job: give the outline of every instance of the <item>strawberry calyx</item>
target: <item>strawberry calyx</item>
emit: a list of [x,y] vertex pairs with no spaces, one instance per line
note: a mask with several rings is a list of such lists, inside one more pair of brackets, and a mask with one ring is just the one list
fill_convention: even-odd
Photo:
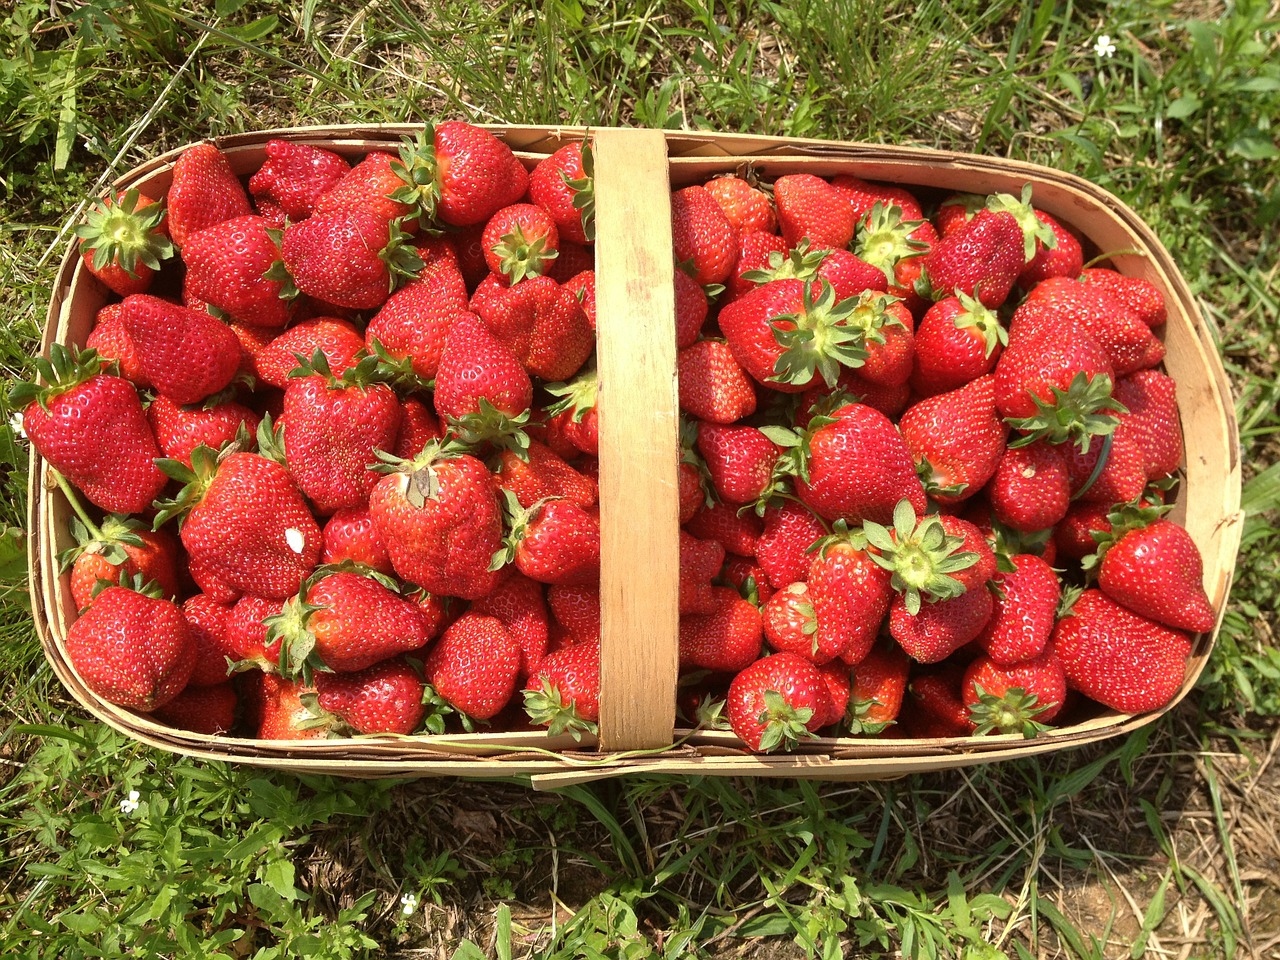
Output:
[[574,702],[566,700],[557,685],[550,678],[542,677],[540,687],[523,690],[524,709],[533,724],[548,727],[548,735],[555,736],[567,733],[580,743],[583,734],[595,735],[598,731],[598,724],[582,717]]
[[327,358],[320,347],[316,347],[309,359],[300,353],[294,353],[299,364],[288,372],[289,378],[315,376],[323,377],[329,390],[353,388],[364,390],[375,384],[384,384],[416,388],[424,385],[422,379],[412,372],[411,362],[408,358],[396,359],[387,354],[382,344],[375,339],[370,352],[359,354],[357,362],[349,366],[340,374],[333,373]]
[[175,249],[169,237],[159,229],[166,213],[162,204],[150,202],[140,208],[141,193],[132,187],[117,199],[107,198],[92,206],[87,213],[85,222],[76,228],[75,235],[80,238],[82,250],[92,253],[91,266],[95,271],[103,270],[114,262],[132,278],[138,278],[140,264],[153,271],[161,268],[162,261],[173,257]]
[[592,366],[583,370],[570,381],[548,383],[544,387],[547,393],[560,398],[545,407],[546,412],[553,416],[572,410],[570,419],[574,422],[580,422],[596,407],[598,392],[598,380],[596,368]]
[[768,266],[744,272],[740,278],[758,284],[762,284],[781,279],[797,279],[807,281],[815,279],[818,275],[818,270],[830,251],[825,249],[811,250],[808,237],[800,241],[798,245],[785,254],[780,251],[771,251],[768,258]]
[[1000,696],[986,692],[980,684],[975,683],[974,688],[979,701],[968,705],[969,718],[975,724],[974,735],[980,736],[994,732],[1002,734],[1020,734],[1027,739],[1032,739],[1049,729],[1045,724],[1039,722],[1034,719],[1050,708],[1051,704],[1040,704],[1038,696],[1020,687],[1010,687]]
[[955,316],[952,321],[957,330],[972,329],[982,338],[986,357],[990,358],[997,346],[1008,346],[1008,331],[1000,322],[997,313],[963,291],[956,291],[955,295],[962,305],[962,311]]
[[817,735],[806,727],[815,713],[810,707],[794,707],[778,690],[768,689],[761,694],[764,708],[755,719],[761,730],[759,750],[766,753],[779,749],[790,752],[804,739],[815,739]]
[[401,218],[390,223],[388,229],[388,241],[378,255],[388,268],[389,276],[388,292],[393,292],[402,280],[411,280],[417,277],[424,268],[425,264],[417,248],[411,241],[413,237],[403,228],[410,218]]
[[[841,389],[836,389],[816,400],[809,408],[809,420],[802,431],[788,431],[786,427],[770,426],[760,428],[771,441],[784,448],[774,465],[773,477],[795,476],[808,483],[810,478],[809,470],[812,438],[821,428],[837,422],[836,412],[846,405],[857,402],[851,394]],[[792,440],[788,433],[794,433],[796,441]]]
[[144,579],[142,573],[129,574],[125,571],[121,571],[119,578],[114,582],[102,578],[98,579],[91,591],[91,598],[95,598],[106,589],[113,588],[123,588],[153,599],[164,599],[164,594],[162,589],[156,581]]
[[514,417],[496,408],[484,397],[478,397],[478,411],[458,417],[447,417],[446,421],[451,439],[466,448],[473,450],[487,445],[499,449],[510,450],[523,461],[529,462],[529,438],[524,428],[528,425],[530,413],[527,409]]
[[370,465],[369,469],[382,474],[404,473],[410,479],[404,493],[406,500],[415,508],[422,508],[428,500],[436,500],[439,496],[439,480],[434,469],[439,462],[468,454],[469,449],[451,438],[443,441],[435,440],[428,442],[420,452],[412,458],[406,459],[382,450],[375,451],[378,462]]
[[579,212],[584,234],[588,242],[593,242],[595,237],[594,156],[589,135],[583,137],[580,155],[584,175],[580,178],[571,178],[567,173],[561,172],[563,180],[573,193],[572,205]]
[[[1011,573],[1017,570],[1012,558],[1018,555],[1027,554],[1042,556],[1047,545],[1052,540],[1053,528],[1030,532],[1021,532],[1000,522],[996,517],[990,517],[992,549],[996,559],[997,571],[1003,573]],[[992,584],[993,591],[998,590],[996,585]]]
[[1146,528],[1172,510],[1172,505],[1152,501],[1145,492],[1136,499],[1116,506],[1107,514],[1109,529],[1090,531],[1090,536],[1098,545],[1096,552],[1083,558],[1081,562],[1082,567],[1090,579],[1096,574],[1107,552],[1129,533]]
[[847,327],[861,331],[863,342],[883,344],[887,341],[883,331],[884,327],[894,325],[906,328],[900,318],[888,312],[887,308],[892,304],[900,302],[902,298],[876,291],[865,291],[857,297],[845,323]]
[[323,605],[309,604],[302,599],[318,578],[314,573],[302,586],[298,594],[286,601],[281,612],[264,619],[262,623],[268,627],[266,647],[279,640],[279,655],[276,667],[281,675],[291,678],[300,678],[309,686],[314,672],[332,672],[315,652],[316,637],[308,623],[317,611],[328,609]]
[[55,398],[72,390],[96,376],[105,372],[115,372],[114,363],[106,364],[96,350],[71,347],[58,343],[50,345],[49,357],[35,357],[34,364],[42,384],[34,382],[20,382],[12,388],[9,395],[10,404],[16,409],[24,409],[31,403],[36,401],[45,412],[50,412],[49,404]]
[[434,125],[428,122],[415,139],[403,136],[397,159],[391,161],[390,168],[403,181],[403,185],[389,194],[388,199],[411,207],[411,215],[408,219],[415,220],[424,228],[434,222],[436,209],[441,197],[442,187],[441,174],[434,144]]
[[1024,185],[1020,198],[1010,194],[1000,193],[989,196],[986,201],[986,208],[997,213],[1007,213],[1013,216],[1024,234],[1024,262],[1030,262],[1035,255],[1037,240],[1047,249],[1056,249],[1057,239],[1051,226],[1038,218],[1031,204],[1032,194],[1032,185],[1028,183]]
[[159,469],[182,486],[174,497],[156,501],[157,512],[153,522],[153,529],[158,529],[170,519],[176,516],[181,524],[186,515],[202,501],[216,475],[221,455],[203,443],[192,449],[190,466],[180,460],[169,458],[158,458],[154,461]]
[[916,461],[915,466],[917,474],[920,478],[925,488],[927,495],[934,498],[959,498],[970,485],[964,482],[948,483],[949,475],[943,473],[930,462],[927,456],[920,455]]
[[680,437],[681,463],[690,465],[696,471],[703,496],[703,503],[708,508],[713,507],[716,501],[712,477],[706,462],[696,449],[698,426],[696,422],[682,417],[680,423]]
[[830,533],[813,541],[806,549],[805,553],[814,554],[818,557],[825,557],[832,548],[838,545],[845,546],[857,551],[866,551],[869,542],[862,527],[850,529],[846,520],[840,518],[833,522]]
[[[769,322],[778,345],[783,348],[775,363],[773,375],[769,379],[775,382],[805,384],[813,380],[815,374],[820,375],[828,387],[835,387],[842,367],[856,368],[862,366],[869,354],[865,348],[865,330],[846,324],[858,304],[858,299],[850,297],[837,302],[834,287],[825,281],[819,280],[805,284],[801,309],[798,313],[775,316]],[[818,291],[816,300],[813,295],[816,287]]]
[[112,513],[107,515],[99,525],[90,526],[77,515],[71,518],[71,532],[77,544],[59,554],[60,569],[64,571],[72,566],[77,558],[85,554],[98,554],[109,563],[118,566],[126,562],[128,558],[123,546],[142,548],[145,544],[136,531],[144,528],[140,522],[125,515]]
[[903,209],[897,205],[876,202],[867,216],[859,226],[853,251],[861,260],[882,271],[890,284],[896,283],[895,269],[901,261],[924,255],[928,250],[928,243],[910,237],[913,232],[924,224],[924,220],[903,220]]
[[1119,423],[1118,414],[1127,413],[1127,408],[1112,395],[1113,381],[1107,374],[1091,374],[1078,370],[1066,391],[1051,385],[1052,400],[1047,401],[1034,394],[1030,395],[1038,411],[1027,417],[1006,417],[1004,421],[1024,435],[1009,442],[1010,447],[1024,447],[1042,438],[1051,444],[1074,443],[1082,453],[1087,453],[1093,437],[1109,437]]
[[527,277],[542,276],[559,255],[558,250],[549,247],[547,233],[527,237],[524,230],[518,223],[510,232],[502,235],[491,251],[499,258],[500,271],[506,278],[509,285],[514,286]]
[[948,534],[937,515],[929,515],[918,519],[909,500],[904,498],[895,506],[892,531],[873,521],[863,521],[863,533],[870,545],[877,549],[869,554],[873,562],[892,573],[891,587],[902,595],[906,609],[913,616],[919,612],[923,599],[932,602],[960,597],[965,591],[964,585],[950,575],[973,566],[979,559],[977,554],[959,549],[964,543],[963,537]]
[[439,735],[446,733],[449,719],[456,716],[464,732],[473,733],[479,729],[490,725],[488,721],[480,721],[460,710],[437,691],[430,683],[424,685],[421,702],[426,708],[422,722],[427,733]]
[[546,503],[562,499],[554,496],[542,498],[526,508],[522,506],[514,493],[510,489],[502,488],[504,516],[508,533],[499,549],[495,551],[491,558],[489,570],[495,571],[514,559],[519,546],[528,535],[530,526],[537,518]]
[[350,736],[354,732],[350,726],[337,715],[320,706],[318,690],[306,690],[299,695],[299,702],[309,715],[308,719],[295,723],[296,729],[305,731],[323,729],[329,738],[338,738]]
[[861,735],[865,736],[878,735],[897,721],[891,720],[878,721],[867,719],[868,715],[875,709],[883,706],[880,700],[873,698],[850,700],[844,718],[849,734],[856,736]]

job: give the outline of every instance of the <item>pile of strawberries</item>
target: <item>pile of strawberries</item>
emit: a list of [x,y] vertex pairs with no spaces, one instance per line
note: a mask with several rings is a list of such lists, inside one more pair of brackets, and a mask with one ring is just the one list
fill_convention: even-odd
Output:
[[471,124],[448,122],[429,127],[397,153],[374,150],[353,165],[335,152],[298,142],[269,141],[262,164],[244,184],[214,144],[194,145],[179,156],[164,200],[129,190],[105,199],[78,230],[85,267],[115,295],[99,312],[85,351],[58,346],[39,364],[42,382],[21,387],[26,432],[75,507],[78,546],[65,557],[79,614],[67,632],[65,652],[82,679],[104,699],[193,731],[283,739],[474,728],[477,723],[591,730],[597,716],[600,540],[596,474],[593,200],[590,148],[574,142],[528,169],[505,143]]
[[939,195],[931,220],[911,191],[846,177],[787,174],[768,185],[729,175],[673,192],[675,258],[700,286],[719,288],[713,320],[678,324],[679,398],[685,425],[681,475],[681,705],[690,718],[713,724],[724,696],[731,729],[753,750],[788,748],[819,733],[923,737],[960,737],[995,731],[1033,736],[1052,721],[1088,710],[1088,700],[1124,712],[1154,711],[1170,702],[1183,684],[1193,634],[1215,626],[1197,548],[1183,528],[1161,518],[1183,450],[1173,379],[1158,370],[1165,349],[1155,333],[1167,318],[1162,296],[1151,283],[1084,264],[1080,239],[1023,195]]
[[[102,698],[189,730],[273,739],[543,728],[580,735],[598,720],[600,624],[592,157],[589,143],[572,143],[528,167],[488,131],[450,121],[355,162],[306,142],[272,140],[246,183],[212,143],[185,150],[164,198],[124,190],[97,205],[78,232],[86,269],[111,291],[83,350],[58,346],[39,365],[42,381],[20,387],[26,431],[75,509],[76,547],[64,555],[79,616],[67,631],[66,656]],[[1023,196],[932,196],[932,220],[909,191],[843,176],[785,175],[766,185],[744,172],[672,192],[680,410],[680,711],[688,724],[730,727],[751,750],[787,749],[816,734],[939,737],[1036,732],[1101,705],[1128,713],[1159,709],[1181,689],[1193,634],[1214,627],[1198,551],[1184,530],[1162,517],[1183,450],[1173,381],[1160,370],[1165,304],[1152,284],[1084,264],[1080,240]]]

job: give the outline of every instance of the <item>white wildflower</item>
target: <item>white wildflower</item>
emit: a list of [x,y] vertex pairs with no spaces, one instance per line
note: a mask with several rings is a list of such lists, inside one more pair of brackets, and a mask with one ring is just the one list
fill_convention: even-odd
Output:
[[127,799],[120,801],[119,807],[122,813],[129,814],[136,812],[139,808],[140,793],[136,790],[130,790]]
[[1096,56],[1103,58],[1111,58],[1116,52],[1117,48],[1110,35],[1106,34],[1102,34],[1097,37],[1093,46],[1093,50]]
[[27,435],[25,429],[23,415],[21,411],[14,411],[9,420],[9,426],[14,435],[22,439],[27,439]]
[[406,893],[399,899],[402,907],[402,913],[407,916],[412,914],[416,911],[418,904],[418,899],[416,895],[412,893]]
[[294,528],[288,528],[285,532],[286,543],[293,552],[300,554],[303,552],[305,544],[305,537],[301,530]]

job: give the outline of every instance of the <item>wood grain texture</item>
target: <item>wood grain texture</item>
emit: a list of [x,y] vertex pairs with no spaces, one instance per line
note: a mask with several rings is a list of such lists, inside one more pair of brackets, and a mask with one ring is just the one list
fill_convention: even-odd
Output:
[[603,750],[634,750],[670,744],[674,725],[678,619],[678,426],[675,356],[673,261],[665,141],[661,132],[642,130],[601,130],[595,134],[599,412],[602,573],[601,578],[602,639],[600,743]]

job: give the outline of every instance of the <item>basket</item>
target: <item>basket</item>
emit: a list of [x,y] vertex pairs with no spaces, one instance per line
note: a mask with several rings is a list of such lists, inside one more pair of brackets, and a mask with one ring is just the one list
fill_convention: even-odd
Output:
[[[1184,476],[1172,517],[1186,527],[1204,557],[1205,586],[1220,620],[1228,594],[1242,527],[1238,441],[1229,388],[1210,332],[1183,277],[1153,232],[1120,200],[1082,179],[1029,163],[931,150],[810,140],[603,128],[591,130],[596,157],[597,363],[599,378],[602,648],[599,735],[582,741],[530,732],[298,741],[265,741],[189,733],[103,701],[83,683],[65,656],[65,632],[75,616],[67,575],[60,575],[56,556],[70,544],[70,507],[51,482],[42,458],[31,452],[29,564],[35,623],[53,670],[78,701],[101,721],[147,744],[182,754],[295,771],[355,777],[530,776],[535,787],[552,787],[626,773],[781,776],[836,780],[878,779],[1039,754],[1123,734],[1153,721],[1160,713],[1133,716],[1106,710],[1032,740],[1006,735],[927,740],[837,738],[807,741],[796,754],[752,755],[730,734],[675,729],[678,608],[677,432],[670,190],[749,165],[767,181],[785,173],[846,174],[923,190],[1018,193],[1029,182],[1037,205],[1075,230],[1092,252],[1130,251],[1112,258],[1117,270],[1149,280],[1163,292],[1168,308],[1165,368],[1176,380],[1185,443]],[[321,146],[356,159],[372,149],[392,149],[417,126],[298,127],[215,139],[239,174],[257,169],[269,138],[286,138]],[[83,267],[73,244],[56,278],[43,343],[83,343],[107,294]],[[489,126],[528,167],[586,131],[576,127]],[[176,149],[129,170],[115,185],[158,196],[168,190]],[[1183,686],[1167,712],[1196,684],[1217,632],[1197,635]]]

